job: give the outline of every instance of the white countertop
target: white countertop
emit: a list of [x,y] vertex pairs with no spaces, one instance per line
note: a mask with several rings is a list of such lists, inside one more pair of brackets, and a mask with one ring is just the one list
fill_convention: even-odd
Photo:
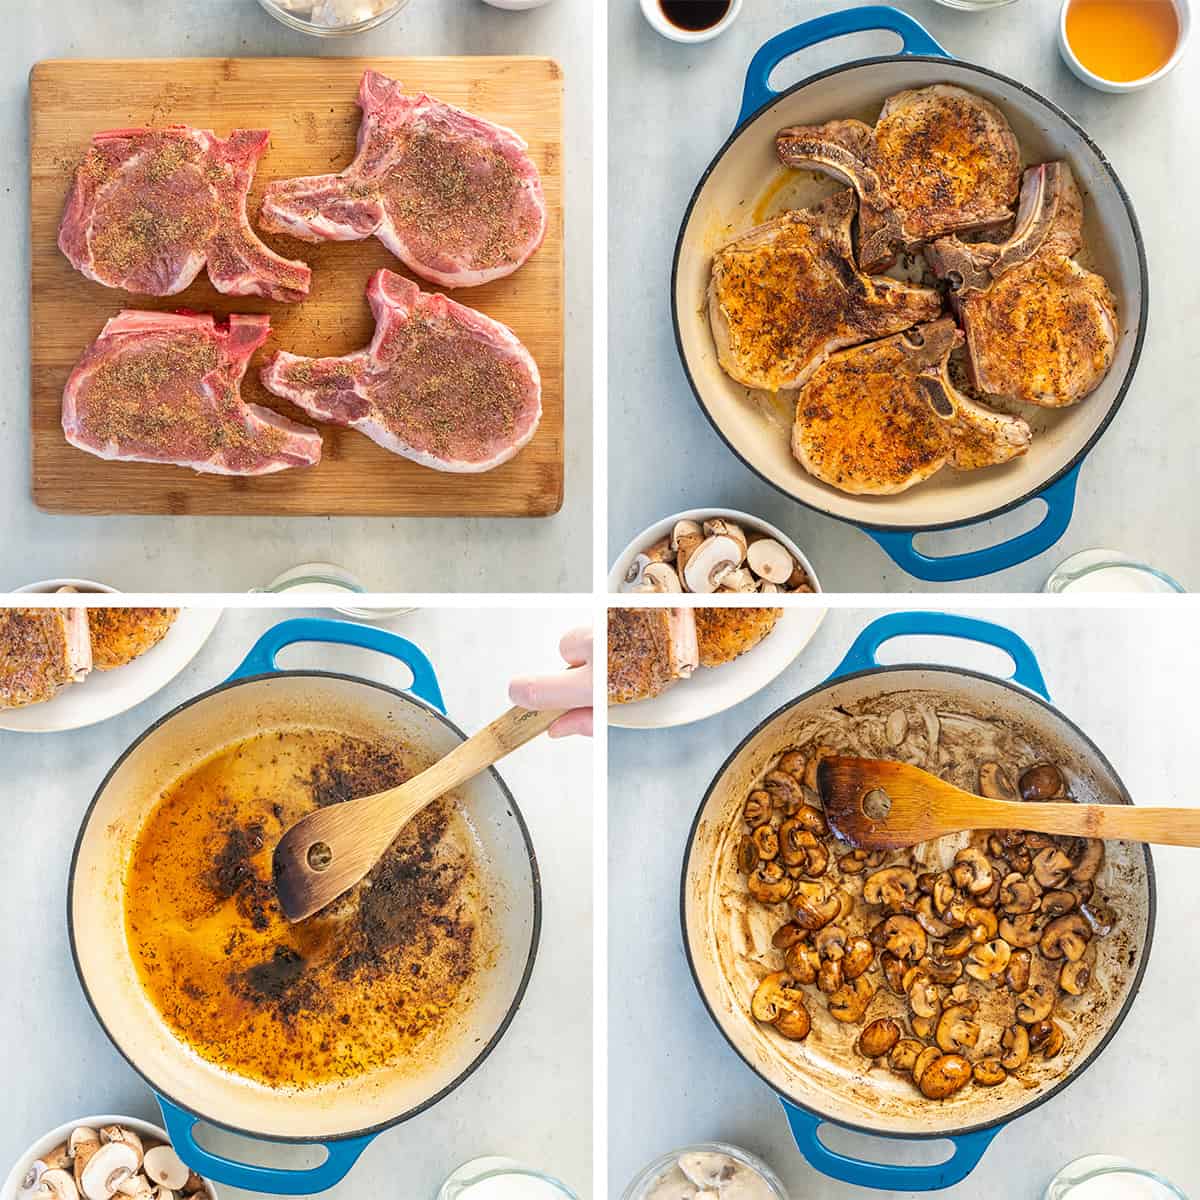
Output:
[[[608,749],[610,812],[609,1082],[610,1194],[617,1196],[640,1167],[675,1147],[706,1140],[728,1141],[757,1153],[780,1173],[794,1200],[834,1200],[878,1194],[825,1179],[807,1166],[792,1142],[781,1106],[771,1091],[735,1056],[701,1004],[684,957],[679,922],[679,878],[686,838],[701,797],[728,754],[768,713],[826,678],[876,611],[833,610],[801,659],[768,689],[724,714],[686,728],[659,732],[611,730]],[[963,1183],[937,1195],[974,1200],[1038,1200],[1054,1172],[1077,1156],[1100,1152],[1123,1156],[1164,1175],[1190,1195],[1200,1195],[1200,1162],[1195,1133],[1200,1100],[1194,1033],[1195,998],[1200,982],[1195,933],[1200,916],[1200,894],[1195,887],[1200,851],[1155,847],[1159,915],[1147,974],[1130,1014],[1103,1055],[1056,1098],[1001,1131],[975,1172]],[[1200,668],[1195,616],[1179,605],[1151,612],[1000,610],[971,614],[1009,626],[1028,641],[1040,662],[1053,702],[1098,744],[1139,804],[1194,805],[1194,687]],[[841,1152],[881,1151],[888,1162],[931,1161],[901,1155],[897,1146],[834,1132],[826,1140]],[[931,651],[895,642],[885,661],[931,660]],[[987,669],[971,648],[955,642],[946,662]]]
[[[826,590],[853,592],[946,590],[1039,591],[1054,565],[1074,551],[1099,545],[1157,565],[1189,588],[1200,588],[1200,547],[1195,516],[1193,466],[1200,443],[1194,396],[1200,352],[1196,339],[1179,335],[1200,313],[1191,255],[1178,253],[1179,198],[1200,186],[1200,128],[1193,118],[1200,87],[1200,53],[1195,44],[1172,76],[1133,96],[1110,96],[1091,90],[1069,74],[1056,48],[1057,1],[1026,0],[984,15],[949,10],[928,0],[903,0],[897,5],[918,19],[949,52],[1015,77],[1065,108],[1106,151],[1133,199],[1145,239],[1151,279],[1151,313],[1140,367],[1121,411],[1082,467],[1075,519],[1060,543],[1036,559],[998,575],[962,584],[923,584],[899,570],[865,534],[785,498],[736,460],[700,413],[677,357],[668,302],[671,259],[682,214],[701,174],[735,125],[748,63],[762,43],[796,22],[853,6],[851,0],[806,0],[804,4],[747,3],[732,29],[706,45],[682,47],[652,32],[633,0],[610,4],[609,155],[609,563],[639,531],[673,512],[696,507],[726,507],[750,512],[777,525],[807,552]],[[848,37],[805,52],[779,69],[777,88],[852,58],[895,52],[896,38],[879,33]],[[928,539],[927,553],[960,552],[1006,539],[1036,523],[1042,505],[996,519],[977,533],[947,532]]]
[[[66,932],[65,887],[71,850],[82,816],[97,786],[115,759],[149,724],[181,702],[227,678],[262,631],[288,615],[314,615],[309,611],[230,610],[192,665],[167,688],[128,714],[76,733],[40,736],[0,732],[0,751],[8,825],[0,866],[0,958],[9,966],[0,1004],[7,1085],[0,1100],[0,1180],[30,1143],[58,1124],[95,1111],[137,1116],[162,1124],[149,1091],[113,1048],[92,1016],[73,971]],[[344,1183],[326,1194],[333,1200],[372,1196],[381,1200],[432,1200],[440,1183],[460,1162],[485,1154],[502,1154],[552,1173],[587,1198],[592,1190],[591,991],[563,983],[591,978],[592,850],[591,744],[579,738],[530,744],[498,768],[522,807],[538,854],[544,901],[541,944],[529,989],[514,1022],[487,1061],[455,1092],[424,1114],[379,1136]],[[512,676],[560,669],[556,645],[562,632],[589,619],[581,611],[417,612],[384,625],[416,642],[428,654],[439,676],[451,719],[471,733],[507,708],[507,683]],[[402,687],[405,669],[378,654],[332,647],[296,648],[285,664],[346,671]],[[271,1147],[257,1160],[290,1167],[313,1166],[321,1156],[292,1148]],[[215,1133],[207,1144],[223,1151],[245,1150],[249,1144]],[[227,1197],[248,1194],[222,1188]]]
[[[6,514],[0,540],[0,589],[50,577],[77,576],[103,581],[126,591],[247,591],[302,561],[324,561],[343,565],[373,591],[584,591],[591,585],[592,503],[591,315],[592,311],[592,9],[584,0],[560,0],[526,13],[501,11],[474,0],[413,0],[409,8],[372,34],[324,40],[287,30],[251,0],[58,0],[54,3],[4,3],[5,36],[0,42],[0,224],[0,291],[9,301],[0,310],[0,340],[8,365],[0,424],[0,506]],[[538,519],[110,517],[54,517],[37,511],[30,496],[28,328],[28,69],[47,57],[128,57],[299,55],[425,55],[510,53],[553,56],[564,68],[566,259],[565,501],[559,515]]]

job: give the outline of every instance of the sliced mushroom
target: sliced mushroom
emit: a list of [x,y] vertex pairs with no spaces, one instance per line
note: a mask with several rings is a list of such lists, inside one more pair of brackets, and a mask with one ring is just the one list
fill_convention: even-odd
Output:
[[1030,979],[1032,963],[1032,953],[1027,949],[1017,949],[1012,951],[1008,967],[1005,973],[1005,980],[1009,988],[1014,992],[1023,992],[1028,988]]
[[1018,1070],[1027,1062],[1029,1055],[1029,1035],[1025,1026],[1017,1024],[1005,1030],[1000,1043],[1005,1053],[1001,1058],[1001,1063],[1007,1070],[1012,1071]]
[[856,1023],[861,1021],[874,995],[874,989],[865,977],[861,977],[844,984],[829,997],[828,1005],[831,1016],[844,1023]]
[[885,951],[880,956],[880,964],[886,983],[895,994],[902,996],[906,994],[903,983],[905,972],[905,965],[895,955]]
[[688,590],[693,593],[706,594],[716,591],[726,576],[741,565],[743,554],[743,546],[728,535],[706,537],[687,557],[682,570],[682,576]]
[[1041,981],[1033,981],[1028,988],[1017,997],[1018,1004],[1016,1015],[1021,1024],[1030,1025],[1049,1017],[1053,1010],[1056,996],[1053,987]]
[[703,538],[703,530],[701,524],[691,519],[684,519],[676,522],[672,530],[669,542],[669,546],[672,551],[678,552],[685,539],[694,539],[697,546]]
[[1116,913],[1101,901],[1089,900],[1080,905],[1080,911],[1091,927],[1096,937],[1104,937],[1111,933],[1116,924]]
[[895,910],[907,910],[917,891],[917,880],[914,872],[903,866],[895,866],[882,869],[870,875],[864,882],[863,897],[868,904],[876,905]]
[[785,966],[798,983],[811,984],[816,982],[821,965],[820,957],[815,947],[810,942],[798,942],[789,949],[785,957]]
[[747,887],[751,895],[761,902],[771,904],[787,900],[793,891],[795,884],[784,872],[782,866],[776,861],[762,863],[749,877]]
[[888,1066],[897,1073],[912,1073],[919,1056],[923,1053],[926,1048],[920,1041],[910,1038],[901,1038],[889,1053],[888,1058]]
[[874,960],[875,952],[874,948],[868,939],[862,936],[856,936],[848,940],[842,962],[843,975],[847,979],[852,980],[857,978],[868,970]]
[[1053,960],[1064,958],[1071,962],[1077,962],[1082,959],[1092,935],[1092,928],[1080,913],[1070,913],[1051,922],[1046,926],[1039,943],[1039,948],[1044,957]]
[[762,787],[770,796],[774,807],[782,810],[786,816],[790,817],[806,804],[802,786],[792,774],[777,768],[767,772],[763,779]]
[[817,986],[819,990],[827,995],[835,993],[842,987],[844,982],[840,960],[822,960],[817,976]]
[[1094,879],[1104,862],[1104,844],[1102,840],[1096,839],[1089,839],[1084,841],[1084,848],[1071,873],[1071,879],[1078,883],[1090,882]]
[[109,1200],[121,1182],[133,1175],[139,1169],[141,1156],[132,1144],[124,1140],[115,1140],[102,1145],[89,1159],[79,1175],[78,1190],[89,1200]]
[[1039,896],[1036,886],[1019,873],[1013,871],[1003,879],[999,896],[1000,904],[1005,913],[1016,915],[1032,912],[1039,906]]
[[1009,966],[1012,954],[1011,948],[1007,942],[1001,939],[995,939],[975,946],[970,955],[970,961],[966,967],[966,972],[974,979],[985,982],[1003,974]]
[[780,831],[784,860],[788,865],[800,868],[801,873],[811,878],[818,878],[826,873],[829,865],[829,852],[825,844],[812,833],[798,827],[795,821],[786,821]]
[[1008,774],[1000,764],[995,762],[984,762],[979,769],[979,779],[980,793],[987,798],[1009,801],[1014,801],[1019,798]]
[[1070,858],[1058,846],[1050,846],[1039,851],[1033,859],[1033,872],[1037,882],[1047,889],[1059,889],[1066,882],[1073,868]]
[[794,986],[794,982],[787,971],[777,971],[768,974],[759,982],[751,1001],[751,1012],[756,1020],[766,1023],[773,1023],[781,1012],[792,1011],[803,1006],[803,992]]
[[758,858],[767,861],[775,859],[779,852],[779,838],[772,826],[768,824],[764,824],[753,830],[751,836]]
[[948,937],[952,932],[952,927],[937,918],[933,912],[933,896],[923,895],[917,903],[915,912],[916,919],[929,936],[940,939]]
[[963,964],[961,960],[939,956],[925,960],[922,964],[922,968],[934,982],[944,985],[953,985],[959,981],[963,973]]
[[1041,1054],[1042,1058],[1049,1059],[1055,1057],[1061,1052],[1065,1039],[1062,1031],[1055,1021],[1047,1019],[1031,1025],[1029,1029],[1029,1043],[1032,1052]]
[[743,818],[752,828],[767,822],[772,815],[773,805],[772,796],[764,789],[755,789],[748,796],[743,807],[742,814]]
[[716,517],[703,522],[702,531],[706,537],[728,537],[739,544],[741,552],[741,561],[745,560],[747,549],[747,537],[741,526],[734,522],[722,517]]
[[635,567],[641,566],[627,591],[634,593],[681,593],[683,589],[679,576],[674,566],[668,563],[643,561],[640,555],[635,562]]
[[738,869],[741,874],[749,875],[759,863],[759,853],[755,841],[751,836],[747,835],[739,841],[736,854]]
[[1065,780],[1057,767],[1048,763],[1041,763],[1027,769],[1020,777],[1018,784],[1021,799],[1025,801],[1050,801],[1065,795],[1066,789]]
[[975,897],[992,887],[993,875],[991,865],[982,851],[975,847],[967,847],[959,851],[955,856],[952,876],[956,885]]
[[939,1047],[945,1054],[973,1048],[978,1042],[980,1034],[980,1025],[973,1019],[975,1006],[971,1004],[961,1004],[946,1008],[937,1024],[936,1031],[936,1040]]
[[187,1183],[190,1172],[188,1167],[181,1161],[171,1146],[160,1145],[146,1153],[143,1165],[145,1173],[153,1183],[174,1190],[181,1189]]
[[912,1075],[919,1088],[923,1076],[930,1065],[943,1055],[938,1046],[926,1046],[919,1054],[912,1068]]
[[753,593],[758,591],[759,584],[753,574],[743,566],[725,575],[718,590],[727,593]]
[[773,1023],[773,1027],[783,1036],[791,1040],[803,1040],[811,1030],[811,1018],[806,1008],[802,1005],[795,1009],[781,1012]]
[[1051,919],[1061,916],[1070,912],[1076,907],[1076,897],[1071,891],[1063,890],[1053,890],[1046,893],[1042,898],[1040,904],[1040,910],[1046,918]]
[[927,947],[927,938],[925,932],[915,919],[906,915],[897,914],[889,917],[874,929],[871,940],[902,960],[919,960],[925,955]]
[[776,949],[787,950],[808,938],[808,932],[804,930],[793,922],[787,922],[776,930],[772,938],[772,944]]
[[1036,914],[1029,913],[1016,916],[1003,918],[999,923],[998,930],[1001,937],[1013,947],[1028,948],[1038,944],[1041,936],[1041,931],[1037,924]]
[[972,1075],[975,1082],[981,1086],[990,1087],[996,1086],[1004,1082],[1007,1077],[1007,1073],[999,1058],[987,1058],[973,1065]]
[[80,1194],[75,1181],[70,1172],[64,1168],[54,1167],[42,1172],[37,1181],[36,1188],[33,1194],[33,1200],[78,1200]]
[[777,585],[787,584],[795,567],[795,563],[789,551],[775,539],[763,538],[752,543],[748,548],[746,559],[751,570],[762,579]]
[[148,1197],[153,1200],[155,1189],[147,1177],[140,1173],[132,1176],[118,1185],[117,1194],[133,1198],[133,1200],[144,1200]]
[[998,930],[998,921],[996,915],[989,909],[979,906],[971,906],[966,913],[966,922],[972,942],[978,945],[995,938]]
[[972,1078],[972,1069],[970,1063],[959,1054],[942,1054],[927,1065],[921,1076],[918,1086],[925,1097],[931,1099],[944,1099],[962,1089]]
[[798,782],[802,782],[806,763],[805,755],[797,750],[789,750],[782,755],[776,765],[776,769],[781,770],[789,774]]
[[940,995],[936,985],[922,971],[910,982],[906,992],[914,1016],[928,1020],[935,1020],[939,1017],[941,1010]]
[[962,930],[945,941],[942,947],[942,956],[951,959],[960,959],[967,955],[975,943],[972,938],[970,930]]
[[83,1147],[99,1147],[101,1140],[99,1131],[90,1127],[80,1126],[72,1131],[66,1144],[66,1156],[73,1160]]
[[828,832],[828,826],[823,812],[814,806],[806,803],[800,806],[793,815],[792,819],[796,821],[803,830],[819,837],[825,836]]
[[1064,964],[1059,976],[1059,986],[1070,995],[1081,995],[1088,985],[1091,978],[1091,967],[1084,961],[1080,960],[1073,962],[1069,961]]
[[813,883],[800,883],[795,885],[795,892],[790,898],[794,921],[802,927],[811,931],[819,930],[837,918],[841,911],[841,902],[837,893],[827,895],[822,885]]
[[890,1053],[900,1040],[902,1031],[898,1023],[890,1018],[879,1018],[866,1025],[859,1036],[858,1047],[860,1054],[871,1059],[877,1059]]

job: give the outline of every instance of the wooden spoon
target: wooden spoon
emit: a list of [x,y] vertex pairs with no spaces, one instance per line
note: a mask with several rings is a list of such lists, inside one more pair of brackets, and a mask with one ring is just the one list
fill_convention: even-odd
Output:
[[1097,839],[1115,839],[1173,845],[1200,846],[1200,808],[1141,808],[1125,805],[1001,801],[984,798],[965,791],[921,769],[902,762],[833,756],[823,759],[816,774],[827,822],[838,837],[861,849],[898,849],[934,839],[946,834],[979,829],[1019,830]]
[[281,907],[290,922],[306,918],[349,890],[369,873],[408,822],[432,802],[547,730],[566,710],[535,711],[514,707],[420,774],[397,787],[370,796],[325,807],[301,819],[284,833],[274,852],[274,876]]

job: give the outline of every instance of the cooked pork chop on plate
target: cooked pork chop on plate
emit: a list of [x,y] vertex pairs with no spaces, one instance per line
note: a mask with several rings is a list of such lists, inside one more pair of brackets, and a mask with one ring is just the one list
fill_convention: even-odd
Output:
[[709,316],[721,366],[733,379],[747,387],[775,391],[799,387],[835,350],[893,334],[939,315],[942,301],[938,291],[889,278],[866,276],[855,267],[850,231],[856,208],[853,191],[842,191],[812,209],[791,211],[744,234],[715,254],[709,291]]
[[90,607],[86,611],[94,669],[109,670],[124,666],[138,658],[159,643],[176,621],[180,610],[173,608]]
[[939,235],[993,228],[1011,218],[1020,178],[1020,149],[1004,115],[992,103],[958,86],[939,84],[898,93],[886,99],[874,128],[856,120],[836,120],[820,126],[793,126],[779,131],[776,144],[780,159],[791,168],[821,170],[853,186],[860,198],[858,263],[868,273],[888,268],[900,250],[912,251]]
[[941,239],[927,249],[927,259],[938,274],[950,282],[952,300],[964,330],[973,383],[982,393],[1054,408],[1078,403],[1098,386],[1112,365],[1118,338],[1116,300],[1105,279],[1079,265],[1074,257],[1082,247],[1083,205],[1069,165],[1053,161],[1025,171],[1017,223],[1011,238],[998,245],[964,243],[955,238]]
[[59,247],[77,269],[92,281],[139,294],[166,296],[186,290],[206,264],[214,288],[225,294],[261,296],[282,301],[298,301],[307,296],[312,275],[306,264],[279,256],[259,239],[248,222],[246,200],[258,161],[269,143],[267,130],[235,130],[226,140],[207,130],[172,125],[161,129],[124,129],[98,133],[75,175],[60,227]]
[[262,382],[269,391],[286,398],[320,420],[355,428],[389,451],[438,470],[469,473],[488,471],[513,457],[533,436],[541,417],[541,382],[535,361],[511,330],[481,313],[439,295],[423,293],[413,282],[383,269],[368,284],[368,298],[377,323],[374,338],[367,348],[342,357],[313,359],[278,351],[262,370]]
[[608,612],[608,698],[610,704],[624,704],[657,696],[678,679],[688,677],[698,664],[697,630],[693,610],[686,608],[610,608]]
[[0,708],[15,708],[47,701],[66,685],[83,680],[93,667],[86,614],[83,609],[0,609]]
[[839,490],[854,494],[881,495],[899,493],[930,477],[948,463],[966,470],[1005,462],[1026,452],[1031,442],[1031,431],[1025,421],[978,405],[952,386],[946,370],[950,354],[963,340],[951,319],[945,318],[903,334],[843,351],[831,357],[797,394],[792,451],[808,473]]
[[188,465],[198,472],[231,475],[261,475],[319,462],[322,440],[316,431],[242,399],[239,388],[253,353],[269,336],[269,317],[234,315],[220,323],[211,315],[126,311],[111,319],[84,354],[68,379],[63,397],[62,424],[69,443],[103,459]]
[[516,133],[426,95],[406,96],[399,83],[373,70],[364,73],[358,102],[363,114],[356,157],[341,173],[273,182],[268,189],[259,215],[262,229],[311,241],[352,241],[374,236],[419,276],[449,288],[479,285],[515,272],[540,246],[546,233],[547,213],[540,177],[523,140]]
[[724,607],[694,609],[699,661],[699,666],[711,668],[727,664],[758,645],[773,630],[783,612],[781,608]]

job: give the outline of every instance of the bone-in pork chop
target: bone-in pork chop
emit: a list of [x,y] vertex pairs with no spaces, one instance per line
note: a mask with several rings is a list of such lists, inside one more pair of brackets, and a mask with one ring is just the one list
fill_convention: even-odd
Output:
[[859,265],[866,273],[887,269],[899,250],[911,251],[940,235],[992,228],[1010,219],[1019,188],[1020,149],[1005,117],[992,103],[962,88],[941,84],[899,93],[887,99],[874,128],[855,120],[837,120],[821,126],[791,126],[777,134],[777,151],[782,161],[793,168],[822,170],[854,187],[860,196]]
[[1030,427],[1022,420],[978,405],[953,387],[946,372],[949,355],[963,338],[949,317],[908,332],[833,355],[798,393],[792,443],[794,455],[811,475],[840,490],[854,494],[880,495],[900,492],[932,476],[947,463],[964,470],[1005,462],[1026,452],[1031,442]]
[[375,336],[367,348],[343,357],[315,359],[279,351],[262,370],[262,382],[269,391],[289,399],[317,419],[355,428],[386,449],[422,465],[449,472],[476,473],[490,470],[511,458],[532,438],[541,417],[541,382],[536,363],[511,329],[442,295],[424,293],[411,281],[383,269],[373,274],[366,293],[376,320]]
[[374,71],[364,73],[358,102],[363,114],[356,157],[342,173],[280,181],[269,186],[259,215],[263,229],[311,241],[353,241],[375,236],[417,275],[448,288],[479,285],[515,272],[541,246],[548,220],[540,177],[523,141],[516,133],[425,95],[405,96],[400,84]]
[[210,280],[220,293],[257,296],[296,302],[308,295],[311,273],[305,263],[284,259],[263,243],[249,226],[245,204],[258,160],[269,145],[267,130],[236,130],[225,140],[206,130],[173,126],[160,129],[127,129],[98,133],[76,172],[60,227],[59,246],[74,266],[88,278],[109,287],[155,296],[173,295],[189,287],[206,263]]
[[12,608],[0,610],[0,709],[20,707],[49,700],[64,686],[84,679],[93,667],[86,609],[36,609]]
[[261,475],[320,461],[321,436],[314,430],[242,400],[239,388],[252,355],[269,335],[269,317],[233,315],[220,324],[210,315],[126,311],[111,319],[80,360],[68,380],[63,397],[62,424],[69,443],[104,459],[175,464],[201,472],[229,475]]
[[936,317],[942,308],[938,291],[860,272],[854,264],[850,230],[856,206],[853,191],[842,191],[812,209],[790,211],[738,238],[715,254],[709,290],[709,315],[720,364],[729,376],[748,387],[775,391],[799,387],[831,353],[841,348],[884,337]]
[[693,610],[689,608],[609,608],[608,613],[608,698],[610,704],[624,704],[657,696],[678,679],[689,677],[698,664],[697,628]]
[[937,273],[950,281],[952,300],[964,329],[973,384],[983,393],[1049,407],[1066,407],[1084,398],[1101,382],[1113,362],[1118,336],[1117,302],[1103,277],[1080,266],[1073,257],[1082,247],[1083,204],[1068,164],[1056,161],[1028,168],[1023,179],[1017,225],[1011,238],[1001,245],[965,244],[955,238],[941,239],[928,249],[927,258]]

